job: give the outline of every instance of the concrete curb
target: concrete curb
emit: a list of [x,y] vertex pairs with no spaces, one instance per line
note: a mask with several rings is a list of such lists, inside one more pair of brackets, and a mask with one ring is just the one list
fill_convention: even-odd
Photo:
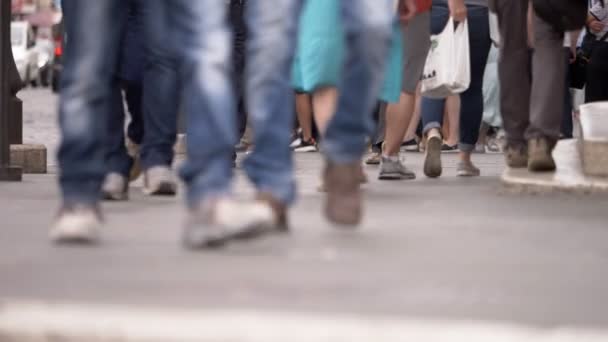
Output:
[[198,341],[288,342],[393,342],[414,341],[435,342],[456,341],[485,342],[490,341],[515,342],[603,342],[608,340],[608,331],[595,329],[565,327],[541,328],[512,324],[476,321],[425,320],[403,317],[366,317],[337,314],[313,314],[273,311],[205,309],[201,310],[178,310],[86,305],[4,301],[0,306],[0,340],[25,342],[78,341],[130,342],[169,341],[191,342]]
[[549,192],[563,192],[579,194],[602,193],[608,193],[608,178],[588,176],[584,174],[581,165],[579,150],[576,140],[565,140],[559,142],[554,152],[554,156],[558,169],[555,173],[532,173],[525,169],[507,169],[503,174],[501,178],[502,183],[509,189],[515,192],[546,193]]

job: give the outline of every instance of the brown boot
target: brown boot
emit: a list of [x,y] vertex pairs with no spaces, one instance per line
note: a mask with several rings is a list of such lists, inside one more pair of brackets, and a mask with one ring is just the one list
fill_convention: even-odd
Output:
[[[367,175],[364,170],[362,165],[359,165],[359,170],[360,174],[359,176],[360,184],[367,184],[369,181]],[[320,192],[324,193],[327,192],[327,189],[325,185],[324,178],[323,180],[322,178],[321,183],[317,188],[317,191]]]
[[529,140],[528,145],[528,154],[529,152],[528,167],[529,171],[534,172],[550,172],[556,170],[556,165],[552,155],[553,150],[555,143],[544,137],[540,137]]
[[359,162],[343,165],[334,164],[328,161],[325,171],[324,178],[324,183],[327,190],[327,196],[325,212],[327,217],[331,222],[342,225],[358,225],[362,217],[362,196],[360,188],[361,180],[361,171]]
[[513,168],[526,168],[528,164],[528,151],[527,146],[519,144],[521,145],[508,145],[505,150],[505,160],[508,167]]

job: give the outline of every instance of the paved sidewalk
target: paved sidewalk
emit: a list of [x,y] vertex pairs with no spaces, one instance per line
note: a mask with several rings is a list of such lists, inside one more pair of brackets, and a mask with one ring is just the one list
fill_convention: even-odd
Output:
[[[377,167],[366,167],[371,183],[366,186],[366,222],[356,231],[339,231],[327,223],[321,215],[323,196],[316,191],[323,162],[318,154],[296,155],[300,200],[291,213],[293,231],[287,236],[277,236],[245,244],[232,244],[222,251],[193,253],[183,250],[178,244],[183,216],[181,200],[145,198],[138,183],[132,189],[132,202],[106,204],[104,208],[109,222],[102,246],[58,248],[49,244],[45,236],[58,205],[55,175],[24,175],[24,183],[0,183],[0,341],[165,341],[333,342],[434,341],[583,342],[608,341],[608,196],[554,193],[539,195],[517,194],[502,188],[499,178],[504,166],[500,155],[474,155],[484,177],[473,179],[455,178],[456,154],[444,155],[445,176],[435,181],[421,176],[422,154],[406,154],[408,165],[419,173],[419,180],[404,182],[377,182]],[[56,126],[56,97],[45,90],[26,90],[19,95],[24,99],[24,142],[47,144],[50,162],[53,166],[58,137]],[[236,193],[250,197],[251,191],[240,172]]]
[[[320,216],[323,197],[315,191],[322,164],[319,154],[299,154],[297,159],[301,198],[292,212],[293,232],[287,237],[273,237],[246,244],[233,244],[222,251],[194,253],[182,250],[178,244],[182,211],[179,200],[144,198],[139,187],[132,188],[132,202],[105,205],[109,225],[100,248],[57,248],[46,242],[46,230],[58,204],[54,175],[26,176],[23,184],[0,184],[0,280],[0,336],[16,324],[36,332],[58,333],[81,328],[90,333],[107,323],[100,336],[127,331],[147,342],[141,328],[159,320],[179,321],[178,317],[218,325],[213,332],[195,329],[192,341],[216,336],[218,341],[263,341],[273,330],[282,341],[364,341],[338,338],[352,327],[367,321],[370,333],[377,334],[381,326],[395,333],[377,341],[403,341],[402,337],[419,336],[428,341],[442,340],[433,334],[445,328],[461,337],[505,336],[505,341],[584,341],[582,333],[608,341],[608,248],[608,197],[597,195],[518,195],[505,192],[498,179],[503,165],[499,155],[474,156],[485,176],[477,179],[455,178],[455,155],[446,155],[446,175],[437,181],[422,177],[412,182],[380,182],[375,179],[376,168],[366,167],[372,182],[366,186],[367,214],[364,225],[356,231],[337,231]],[[422,154],[407,154],[410,166],[421,171]],[[236,191],[244,197],[251,193],[241,176]],[[157,333],[187,339],[177,327]],[[291,339],[289,327],[300,319],[305,329],[295,330]],[[333,338],[313,334],[314,329],[336,333]],[[239,331],[231,322],[253,325]],[[257,326],[261,335],[247,332]],[[224,313],[213,322],[214,312]],[[252,323],[253,316],[260,318],[257,324]],[[112,312],[123,313],[120,320]],[[56,317],[72,317],[66,322]]]

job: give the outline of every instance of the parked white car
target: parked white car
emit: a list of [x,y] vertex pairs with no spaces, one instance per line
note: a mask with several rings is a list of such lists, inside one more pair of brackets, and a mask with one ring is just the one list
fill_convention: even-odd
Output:
[[22,80],[26,84],[32,84],[36,85],[38,80],[39,72],[38,53],[35,42],[35,38],[33,30],[29,23],[22,21],[11,22],[11,39],[12,51],[18,71]]

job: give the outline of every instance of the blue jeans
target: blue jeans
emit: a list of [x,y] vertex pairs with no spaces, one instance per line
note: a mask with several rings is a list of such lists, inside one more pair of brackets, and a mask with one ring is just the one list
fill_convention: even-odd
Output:
[[107,149],[107,160],[108,172],[115,172],[127,177],[134,160],[128,155],[125,145],[125,136],[124,132],[125,116],[123,97],[123,92],[131,120],[127,130],[127,134],[131,141],[137,144],[142,144],[144,132],[142,101],[143,81],[143,67],[145,59],[144,44],[144,20],[147,8],[143,0],[122,0],[128,3],[128,12],[126,26],[123,33],[118,66],[116,71],[117,75],[112,90],[111,107],[108,119],[108,133],[106,145]]
[[106,140],[108,113],[110,109],[113,83],[120,47],[120,37],[122,36],[127,13],[125,2],[121,0],[112,0],[85,2],[78,0],[63,0],[63,4],[67,42],[65,47],[64,62],[65,67],[60,84],[59,121],[62,135],[62,139],[58,154],[60,169],[59,179],[64,205],[85,204],[94,204],[99,200],[101,184],[106,172],[106,150],[104,144]]
[[177,114],[180,103],[180,96],[178,80],[178,61],[172,46],[173,40],[172,33],[167,29],[171,24],[171,9],[166,4],[167,0],[143,0],[146,10],[144,15],[145,61],[143,76],[145,87],[143,94],[144,129],[145,133],[141,148],[141,161],[143,169],[147,169],[157,166],[171,166],[174,155],[173,149],[177,133]]
[[276,199],[286,204],[291,204],[295,198],[295,182],[293,172],[292,152],[289,147],[294,119],[294,93],[290,83],[291,70],[295,52],[299,12],[301,7],[301,0],[276,0],[271,1],[253,0],[247,2],[246,17],[248,28],[246,79],[246,101],[253,134],[254,149],[242,165],[259,192],[268,192]]
[[[293,93],[290,87],[289,76],[294,50],[299,0],[276,0],[271,2],[256,0],[247,2],[248,44],[246,91],[248,110],[254,133],[255,150],[243,164],[246,172],[259,191],[271,193],[277,200],[287,204],[295,199],[295,188],[291,152],[289,148],[290,131],[293,121]],[[198,58],[203,61],[201,70],[183,70],[182,77],[195,78],[202,96],[186,92],[185,96],[188,119],[188,160],[180,174],[188,186],[188,200],[191,207],[209,198],[225,196],[229,193],[232,176],[232,150],[237,141],[236,126],[236,111],[230,70],[231,60],[229,56],[231,49],[228,30],[224,22],[226,6],[225,1],[221,0],[205,10],[204,18],[210,18],[213,25],[207,24],[203,42],[207,42],[197,51],[192,51],[192,58]]]
[[359,162],[366,148],[366,139],[373,134],[372,110],[380,92],[391,38],[394,19],[393,0],[350,0],[341,2],[342,6],[342,17],[346,39],[346,60],[342,77],[338,85],[339,95],[337,112],[328,125],[323,144],[324,153],[329,161],[338,164],[346,164]]
[[[479,6],[467,6],[468,12],[471,76],[471,83],[469,89],[460,95],[461,102],[460,119],[460,140],[459,147],[462,152],[473,152],[478,139],[480,127],[483,115],[483,78],[491,44],[489,29],[488,8]],[[445,99],[435,99],[423,98],[421,104],[422,120],[425,133],[434,128],[440,128],[442,124],[445,106]],[[436,35],[444,29],[449,18],[449,8],[445,5],[434,5],[431,14],[431,32]]]

